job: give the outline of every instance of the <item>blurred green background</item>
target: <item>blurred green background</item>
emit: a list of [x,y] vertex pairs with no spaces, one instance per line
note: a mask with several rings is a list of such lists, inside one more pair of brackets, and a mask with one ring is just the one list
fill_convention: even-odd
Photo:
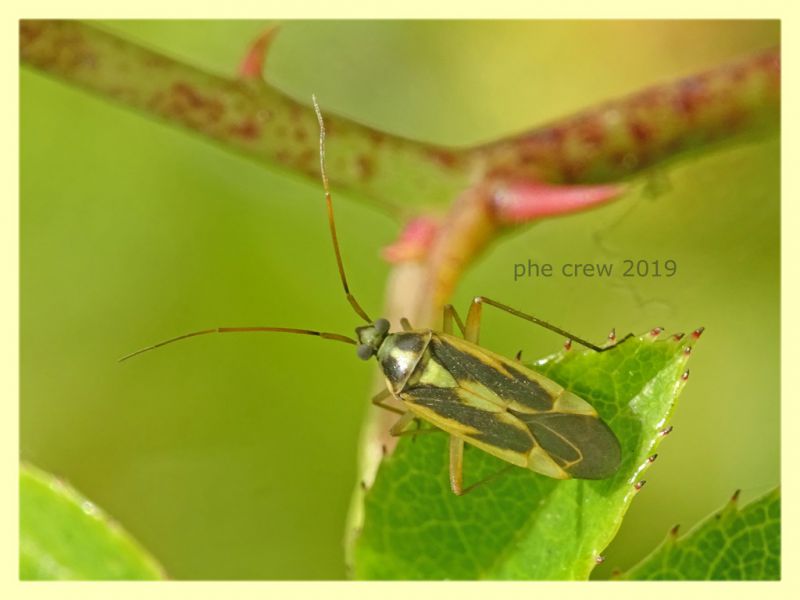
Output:
[[[326,227],[320,183],[252,163],[206,141],[23,68],[21,74],[21,457],[63,477],[115,517],[156,556],[175,579],[335,579],[345,577],[342,543],[346,511],[355,481],[359,434],[374,368],[355,359],[350,349],[301,337],[245,335],[200,338],[118,365],[117,357],[148,343],[194,329],[220,325],[286,325],[349,332],[357,322],[342,298]],[[664,325],[670,332],[708,327],[691,363],[692,375],[674,419],[675,428],[596,576],[629,566],[658,543],[674,523],[687,528],[722,504],[739,487],[746,502],[779,482],[779,139],[768,136],[680,160],[637,179],[633,191],[613,206],[550,221],[505,237],[480,259],[459,285],[455,304],[463,308],[474,294],[486,294],[600,341],[613,325],[622,333]],[[393,133],[452,146],[491,140],[654,83],[702,69],[780,42],[777,21],[684,22],[361,22],[286,22],[272,47],[266,70],[267,81],[304,102],[315,92],[325,109]],[[104,27],[217,73],[232,75],[250,40],[264,29],[265,22],[102,22]],[[339,232],[353,288],[367,309],[377,313],[388,268],[377,255],[398,234],[399,224],[336,190]],[[513,279],[513,264],[530,259],[551,263],[675,259],[679,273],[670,279]],[[562,341],[502,314],[486,313],[481,343],[505,354],[548,355]]]

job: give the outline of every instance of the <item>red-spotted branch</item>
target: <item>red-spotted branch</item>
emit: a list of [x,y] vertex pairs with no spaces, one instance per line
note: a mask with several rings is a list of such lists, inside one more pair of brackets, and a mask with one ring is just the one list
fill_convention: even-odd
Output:
[[[702,148],[715,141],[778,122],[780,62],[777,48],[743,60],[646,90],[518,135],[477,147],[455,149],[421,143],[386,134],[340,117],[325,115],[330,135],[329,163],[332,182],[384,203],[396,200],[411,184],[415,197],[436,205],[478,182],[578,183],[613,182],[688,149]],[[292,100],[254,76],[262,67],[264,54],[275,31],[259,39],[243,63],[239,77],[227,79],[215,76],[82,22],[67,21],[22,20],[20,28],[20,53],[22,63],[111,99],[211,137],[227,147],[271,164],[279,164],[317,178],[316,124],[311,106]],[[508,209],[510,220],[524,219],[524,211]],[[413,174],[413,181],[402,185],[400,172]],[[536,217],[553,210],[543,208]]]
[[[648,89],[512,137],[472,148],[446,148],[389,135],[338,116],[325,115],[329,133],[328,164],[332,184],[352,189],[364,199],[393,209],[408,224],[399,239],[384,254],[389,261],[424,264],[422,304],[410,312],[426,323],[450,295],[464,267],[502,231],[517,224],[588,208],[618,196],[623,189],[619,182],[630,175],[689,150],[702,150],[721,140],[775,127],[778,121],[780,97],[780,57],[776,48],[715,69]],[[296,102],[265,83],[260,76],[267,50],[277,30],[270,30],[254,42],[236,77],[222,78],[78,21],[22,20],[20,27],[20,54],[22,63],[115,101],[210,137],[231,150],[317,178],[317,124],[310,106]],[[410,197],[428,210],[415,214],[396,200]]]

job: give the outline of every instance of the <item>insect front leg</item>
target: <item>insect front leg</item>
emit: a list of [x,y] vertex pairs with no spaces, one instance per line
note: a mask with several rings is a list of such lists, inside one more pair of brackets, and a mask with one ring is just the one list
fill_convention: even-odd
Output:
[[[422,429],[421,426],[420,421],[416,419],[415,415],[409,411],[400,417],[390,429],[390,434],[395,437],[400,437],[410,435],[415,437],[418,435],[434,433],[445,433],[444,431],[436,428],[430,428]],[[410,423],[416,421],[417,426],[413,429],[405,429]]]
[[399,418],[389,430],[391,435],[397,437],[406,434],[405,429],[415,418],[414,414],[409,411],[407,411]]
[[391,393],[388,389],[384,389],[373,397],[371,401],[372,404],[381,408],[400,415],[403,416],[408,413],[407,412],[399,408],[389,405],[384,402],[387,398],[393,397]]
[[392,436],[399,437],[410,435],[414,436],[423,434],[440,432],[445,433],[441,430],[437,429],[421,429],[418,421],[417,428],[412,430],[406,430],[407,426],[416,419],[415,415],[409,411],[405,411],[394,406],[390,405],[384,401],[388,398],[393,397],[389,390],[383,390],[373,397],[371,401],[374,405],[402,416],[393,424],[389,431]]
[[465,334],[465,329],[464,324],[453,305],[448,304],[443,307],[443,332],[447,334],[453,334],[453,322],[455,321],[463,337]]

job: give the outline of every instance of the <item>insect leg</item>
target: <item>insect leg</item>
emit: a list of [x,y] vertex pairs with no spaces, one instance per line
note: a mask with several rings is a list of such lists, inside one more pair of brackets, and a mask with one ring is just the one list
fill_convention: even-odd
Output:
[[410,322],[407,318],[404,317],[400,319],[401,328],[405,331],[411,331],[413,328]]
[[462,495],[467,493],[482,485],[490,482],[504,474],[516,466],[512,464],[509,464],[498,471],[475,483],[468,486],[462,490]]
[[418,435],[438,433],[446,433],[445,431],[435,428],[415,428],[417,429],[402,431],[396,434],[391,434],[395,437],[401,437],[410,435],[415,437]]
[[399,418],[389,430],[391,435],[397,437],[406,434],[405,429],[415,418],[414,414],[409,411],[407,411]]
[[442,430],[437,428],[421,428],[417,420],[417,427],[413,429],[409,429],[402,431],[394,433],[394,426],[390,429],[390,433],[395,437],[413,436],[415,440],[417,435],[429,434],[438,433],[447,433]]
[[[415,441],[417,435],[436,433],[446,433],[442,430],[437,428],[430,428],[422,429],[419,421],[414,414],[409,411],[402,415],[389,430],[391,435],[395,437],[401,437],[410,435],[414,437],[412,441]],[[416,421],[416,428],[412,429],[406,429],[409,423]]]
[[443,329],[444,333],[451,334],[453,333],[453,320],[456,323],[463,337],[465,334],[465,329],[464,324],[453,305],[448,304],[444,306],[443,313]]
[[464,441],[451,435],[450,440],[450,486],[454,494],[461,496],[490,481],[505,473],[516,465],[510,464],[493,474],[479,481],[464,488],[463,485],[463,463]]
[[466,333],[465,337],[469,342],[478,343],[482,305],[487,304],[493,306],[520,318],[531,322],[568,338],[586,347],[598,352],[608,349],[599,347],[560,328],[550,324],[532,315],[527,314],[508,306],[485,297],[479,296],[474,298],[468,313],[466,325]]
[[374,405],[384,409],[404,416],[407,412],[403,410],[385,403],[384,400],[392,396],[391,392],[387,388],[377,394],[371,399],[371,403]]
[[451,489],[454,494],[459,496],[464,493],[462,486],[463,482],[463,462],[464,440],[451,435],[449,447],[450,460],[449,465],[449,476]]

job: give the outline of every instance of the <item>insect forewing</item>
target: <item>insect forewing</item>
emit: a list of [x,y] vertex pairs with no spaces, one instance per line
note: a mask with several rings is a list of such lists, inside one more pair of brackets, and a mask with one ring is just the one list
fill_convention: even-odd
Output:
[[615,471],[620,461],[620,449],[616,437],[588,403],[545,377],[515,362],[465,341],[445,334],[434,333],[415,372],[399,394],[411,411],[440,428],[508,462],[557,478],[605,478]]

